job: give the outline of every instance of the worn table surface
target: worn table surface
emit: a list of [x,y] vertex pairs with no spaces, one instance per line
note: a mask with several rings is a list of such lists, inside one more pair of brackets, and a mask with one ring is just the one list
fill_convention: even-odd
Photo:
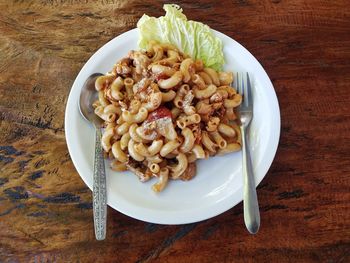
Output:
[[267,175],[258,188],[262,220],[260,232],[255,236],[249,235],[243,225],[242,203],[219,216],[199,223],[176,226],[155,225],[135,220],[108,208],[108,238],[102,242],[95,241],[93,229],[91,193],[77,173],[70,159],[65,141],[64,126],[64,110],[71,86],[80,69],[90,56],[105,43],[119,34],[135,27],[138,18],[144,13],[155,16],[163,15],[162,2],[123,0],[62,0],[14,1],[0,0],[0,214],[0,262],[221,262],[350,262],[350,26],[350,10],[348,1],[299,0],[295,1],[273,0],[255,0],[203,1],[199,4],[194,1],[179,1],[190,19],[201,21],[237,40],[253,53],[262,64],[271,78],[280,102],[282,124],[280,143],[276,157]]

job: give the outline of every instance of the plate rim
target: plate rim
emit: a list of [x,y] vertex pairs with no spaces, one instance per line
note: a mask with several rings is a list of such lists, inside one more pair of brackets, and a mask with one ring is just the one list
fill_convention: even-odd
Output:
[[[138,216],[136,209],[133,213],[126,209],[114,205],[107,200],[107,204],[114,209],[126,215],[139,220],[152,223],[171,225],[186,224],[202,221],[216,216],[229,210],[241,202],[243,198],[240,198],[238,202],[232,202],[232,204],[228,206],[211,207],[210,212],[204,213],[194,216],[197,211],[195,209],[188,213],[188,210],[181,211],[181,215],[176,214],[176,217],[172,218],[173,213],[178,213],[177,211],[161,211],[157,210],[157,215],[149,215],[145,216],[145,213],[140,213],[144,216]],[[264,77],[264,80],[268,85],[264,88],[269,92],[270,98],[274,102],[271,106],[275,113],[273,117],[276,128],[274,136],[275,138],[274,145],[269,145],[271,156],[271,160],[263,167],[264,169],[263,176],[256,181],[256,187],[264,179],[270,168],[276,155],[279,143],[281,130],[281,120],[279,103],[277,95],[273,85],[267,73],[260,63],[245,47],[235,40],[219,31],[213,30],[215,34],[219,36],[219,38],[234,42],[242,50],[253,60],[258,69],[262,73],[261,77]],[[138,29],[134,28],[118,35],[100,47],[85,63],[80,70],[73,83],[66,103],[64,128],[67,147],[74,166],[81,178],[91,191],[93,186],[89,184],[87,178],[81,175],[80,165],[77,159],[73,154],[73,144],[71,141],[71,131],[67,128],[70,126],[69,121],[69,109],[76,102],[72,101],[73,93],[77,88],[79,80],[84,73],[88,68],[89,64],[106,48],[119,39],[138,33]],[[144,211],[151,210],[146,208],[145,207]]]

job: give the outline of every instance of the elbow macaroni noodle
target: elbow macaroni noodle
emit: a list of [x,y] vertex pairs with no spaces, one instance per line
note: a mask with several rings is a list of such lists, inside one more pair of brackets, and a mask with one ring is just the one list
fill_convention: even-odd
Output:
[[188,174],[195,167],[197,159],[204,159],[214,155],[221,155],[241,150],[241,136],[239,126],[234,122],[237,118],[235,108],[241,104],[243,98],[230,85],[233,81],[233,72],[218,72],[210,68],[206,68],[201,60],[194,60],[169,44],[161,44],[150,40],[148,51],[130,51],[127,56],[115,64],[111,72],[97,78],[95,83],[98,99],[93,104],[95,114],[104,120],[104,130],[102,138],[102,145],[107,157],[112,158],[111,169],[118,171],[131,170],[144,182],[153,177],[159,178],[152,188],[156,192],[160,192],[166,187],[170,180],[188,180]]

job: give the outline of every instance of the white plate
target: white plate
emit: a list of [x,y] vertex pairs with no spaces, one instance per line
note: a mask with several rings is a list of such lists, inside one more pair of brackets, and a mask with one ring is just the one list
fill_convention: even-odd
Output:
[[[152,193],[151,186],[155,180],[144,183],[139,182],[136,176],[129,172],[119,173],[110,170],[106,162],[108,205],[126,215],[144,221],[163,224],[182,224],[196,222],[210,218],[226,211],[242,201],[242,184],[241,151],[221,157],[216,157],[198,162],[198,169],[197,176],[189,182],[171,181],[165,190],[159,194]],[[280,114],[277,98],[272,84],[267,74],[257,60],[242,46],[234,40],[219,32],[214,32],[223,42],[226,62],[225,69],[231,71],[247,71],[252,73],[255,79],[254,87],[254,117],[251,127],[251,151],[257,185],[264,178],[274,158],[278,144],[280,132]],[[97,72],[105,73],[110,70],[115,62],[125,56],[132,49],[137,49],[138,29],[133,29],[113,39],[97,51],[88,61],[81,70],[74,83],[67,102],[65,120],[65,130],[67,143],[70,155],[77,170],[84,182],[92,189],[93,181],[94,127],[81,117],[78,108],[78,100],[83,84],[90,74]]]

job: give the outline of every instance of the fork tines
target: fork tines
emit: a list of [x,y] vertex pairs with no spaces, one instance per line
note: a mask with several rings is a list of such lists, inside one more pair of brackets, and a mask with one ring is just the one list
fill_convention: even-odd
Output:
[[243,109],[247,109],[248,111],[251,107],[252,109],[252,101],[253,103],[252,97],[251,84],[249,75],[248,71],[246,74],[237,72],[236,75],[236,79],[235,81],[237,92],[242,95],[243,99],[241,106],[240,105],[241,110]]

